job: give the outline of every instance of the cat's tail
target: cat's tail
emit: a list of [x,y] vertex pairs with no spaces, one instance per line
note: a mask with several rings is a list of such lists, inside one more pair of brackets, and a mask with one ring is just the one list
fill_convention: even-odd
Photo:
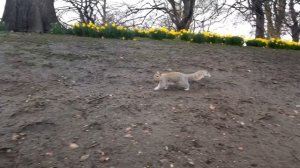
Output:
[[191,74],[186,74],[188,75],[188,79],[192,81],[198,81],[205,77],[211,77],[210,73],[208,71],[204,70],[200,70],[196,72]]

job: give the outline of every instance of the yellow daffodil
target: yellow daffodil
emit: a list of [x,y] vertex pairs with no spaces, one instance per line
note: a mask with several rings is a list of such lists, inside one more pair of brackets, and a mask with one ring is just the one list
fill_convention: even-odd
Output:
[[80,25],[79,23],[75,23],[73,26],[73,28],[77,28],[81,26]]

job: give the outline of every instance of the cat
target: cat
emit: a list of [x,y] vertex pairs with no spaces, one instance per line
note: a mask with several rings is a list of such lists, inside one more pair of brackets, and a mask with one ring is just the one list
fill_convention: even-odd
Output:
[[154,90],[167,89],[171,85],[178,85],[184,88],[184,90],[188,91],[190,88],[189,80],[190,81],[198,81],[205,77],[211,77],[210,73],[208,71],[204,70],[200,70],[196,72],[191,74],[186,74],[179,72],[168,72],[164,73],[156,72],[154,75],[154,79],[155,81],[159,81],[159,84],[154,89]]

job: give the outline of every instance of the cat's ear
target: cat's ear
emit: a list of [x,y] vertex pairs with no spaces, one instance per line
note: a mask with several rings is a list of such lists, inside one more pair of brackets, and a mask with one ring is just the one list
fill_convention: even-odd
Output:
[[161,74],[158,70],[156,73],[160,75]]

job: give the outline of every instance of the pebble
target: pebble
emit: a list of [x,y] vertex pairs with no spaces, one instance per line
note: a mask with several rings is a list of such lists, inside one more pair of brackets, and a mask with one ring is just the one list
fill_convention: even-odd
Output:
[[80,161],[84,161],[88,159],[90,155],[89,154],[85,154],[87,155],[84,155],[80,157]]
[[75,149],[79,147],[80,146],[74,143],[70,143],[69,146],[71,149]]
[[134,137],[130,134],[127,134],[123,137],[127,138],[131,138]]

